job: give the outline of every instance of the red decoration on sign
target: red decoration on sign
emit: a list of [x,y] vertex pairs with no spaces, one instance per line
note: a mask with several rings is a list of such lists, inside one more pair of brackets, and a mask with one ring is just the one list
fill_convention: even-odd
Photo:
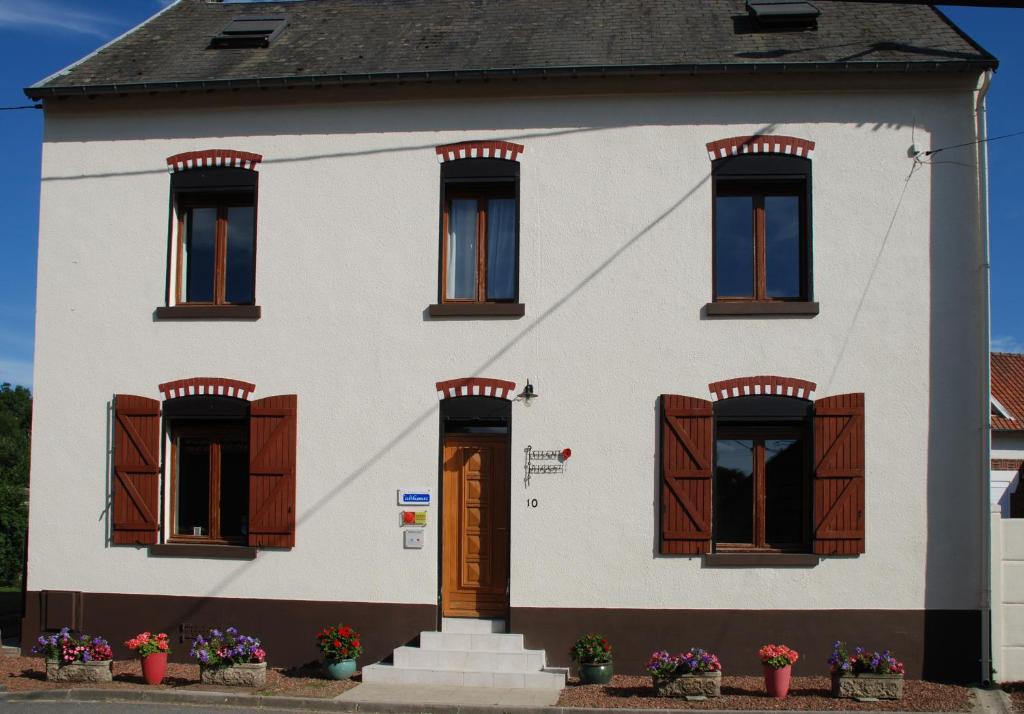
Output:
[[564,462],[570,458],[572,452],[570,448],[566,447],[561,452],[560,456],[560,460]]
[[402,519],[404,524],[409,524],[411,525],[415,523],[415,512],[411,511],[402,511]]

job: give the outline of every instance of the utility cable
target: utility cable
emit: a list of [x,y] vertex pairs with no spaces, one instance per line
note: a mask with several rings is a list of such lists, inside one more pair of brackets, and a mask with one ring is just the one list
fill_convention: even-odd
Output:
[[999,140],[1024,135],[1024,130],[1012,133],[980,140],[953,145],[923,152],[919,152],[916,156],[930,156],[949,149],[965,147]]
[[42,104],[34,104],[32,105],[13,106],[5,107],[0,107],[0,111],[16,110],[29,109],[42,109]]

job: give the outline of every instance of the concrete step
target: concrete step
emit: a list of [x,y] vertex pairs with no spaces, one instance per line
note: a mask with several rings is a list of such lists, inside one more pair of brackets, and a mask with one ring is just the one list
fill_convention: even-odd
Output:
[[0,657],[19,657],[21,653],[20,647],[10,646],[5,646],[0,646]]
[[442,632],[446,632],[468,634],[478,634],[501,633],[506,632],[506,621],[502,619],[453,618],[442,618]]
[[484,634],[474,634],[425,631],[420,634],[420,648],[426,650],[450,650],[473,651],[508,652],[521,652],[524,648],[523,634],[500,634],[496,633]]
[[517,652],[445,650],[432,650],[415,647],[399,647],[394,650],[394,666],[401,668],[452,671],[504,673],[531,673],[540,671],[546,664],[544,650],[521,650]]
[[565,674],[544,671],[509,673],[410,668],[378,663],[362,667],[362,682],[401,685],[423,685],[539,689],[561,690],[565,685]]

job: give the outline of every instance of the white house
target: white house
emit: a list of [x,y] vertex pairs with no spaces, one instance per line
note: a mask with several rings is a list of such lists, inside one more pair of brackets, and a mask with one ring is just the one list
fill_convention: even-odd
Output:
[[[341,619],[364,633],[364,667],[400,649],[365,678],[398,681],[415,668],[461,683],[556,687],[572,640],[599,631],[615,646],[617,672],[639,673],[651,650],[698,645],[717,652],[730,673],[756,672],[758,646],[780,640],[801,651],[803,673],[823,672],[833,639],[896,650],[913,677],[981,679],[988,674],[988,389],[982,378],[988,360],[984,153],[973,145],[945,151],[954,163],[931,162],[924,152],[984,137],[984,95],[997,61],[932,8],[816,0],[785,11],[756,0],[480,0],[225,2],[181,0],[124,36],[25,92],[45,105],[26,634],[69,624],[117,642],[145,628],[189,636],[202,627],[232,624],[263,637],[273,665],[314,660],[314,632]],[[458,638],[428,635],[404,649],[419,633],[477,628],[504,634],[484,644],[515,649],[518,664],[452,665],[436,648],[458,648]],[[955,645],[972,664],[944,656]]]

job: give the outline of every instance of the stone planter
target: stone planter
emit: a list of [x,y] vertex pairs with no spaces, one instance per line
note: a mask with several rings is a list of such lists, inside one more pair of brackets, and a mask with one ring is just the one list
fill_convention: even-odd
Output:
[[903,685],[904,678],[902,674],[846,674],[832,673],[832,696],[839,698],[855,698],[902,699]]
[[711,672],[709,673],[688,673],[672,674],[662,677],[652,676],[653,684],[658,697],[694,697],[701,696],[709,698],[716,698],[720,696],[721,680],[721,672]]
[[246,663],[212,667],[200,666],[200,683],[227,686],[239,686],[260,688],[265,686],[266,680],[266,662],[261,663]]
[[608,662],[599,664],[591,663],[580,663],[579,668],[579,672],[581,684],[608,684],[613,676],[613,662]]
[[59,661],[47,659],[46,664],[46,676],[48,681],[59,682],[112,682],[112,660],[68,663],[61,665]]

